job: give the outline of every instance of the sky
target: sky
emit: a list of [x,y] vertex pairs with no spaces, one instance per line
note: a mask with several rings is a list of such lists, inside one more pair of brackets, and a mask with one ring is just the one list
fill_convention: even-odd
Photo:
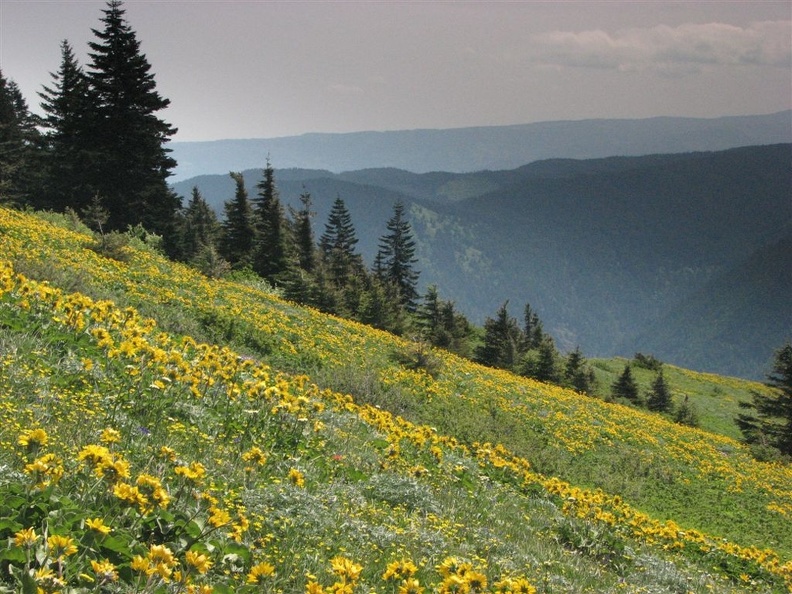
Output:
[[[343,132],[520,124],[542,121],[667,116],[712,117],[771,113],[792,108],[792,0],[772,1],[403,1],[126,0],[122,6],[154,73],[158,92],[172,103],[157,115],[180,130],[172,140],[189,141],[235,138],[268,138],[316,132]],[[82,65],[88,65],[88,42],[95,39],[92,29],[101,28],[104,0],[0,0],[0,70],[18,84],[32,111],[40,111],[38,93],[60,66],[60,41],[68,39]]]

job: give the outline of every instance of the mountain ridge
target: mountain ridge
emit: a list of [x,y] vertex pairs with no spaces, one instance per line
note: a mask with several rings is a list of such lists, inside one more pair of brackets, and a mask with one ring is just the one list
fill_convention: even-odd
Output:
[[197,175],[241,170],[261,166],[269,154],[277,169],[293,168],[326,169],[336,173],[375,167],[394,167],[418,173],[437,171],[464,172],[484,170],[512,169],[537,160],[560,157],[584,159],[618,155],[638,155],[727,149],[739,146],[792,142],[792,110],[770,114],[708,118],[695,118],[664,116],[641,119],[594,119],[542,122],[501,126],[336,133],[314,133],[266,139],[254,138],[170,143],[169,147],[178,164],[173,177],[174,183]]

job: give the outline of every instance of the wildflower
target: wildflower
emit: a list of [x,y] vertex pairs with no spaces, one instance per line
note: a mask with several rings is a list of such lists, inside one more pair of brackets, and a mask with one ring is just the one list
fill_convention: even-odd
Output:
[[137,478],[136,483],[142,493],[148,498],[153,498],[161,508],[166,508],[170,502],[170,496],[165,488],[164,490],[161,482],[157,477],[143,473]]
[[446,557],[437,568],[442,577],[446,578],[451,575],[456,574],[460,563],[456,558],[452,557]]
[[143,573],[148,573],[150,567],[150,563],[148,559],[143,557],[137,554],[133,559],[130,564],[131,569]]
[[88,528],[99,533],[103,535],[107,535],[111,532],[111,528],[109,526],[105,525],[103,519],[99,518],[95,518],[93,519],[88,519],[85,523]]
[[391,580],[401,580],[412,577],[417,572],[417,568],[411,560],[401,560],[392,562],[386,567],[386,571],[382,574],[382,579],[386,581]]
[[27,430],[20,435],[18,439],[18,444],[27,449],[28,452],[32,453],[47,446],[48,442],[48,436],[45,430],[38,428],[37,429]]
[[176,466],[174,470],[175,474],[186,478],[191,481],[196,483],[200,482],[206,473],[205,467],[199,462],[194,462],[187,466]]
[[124,479],[129,478],[130,474],[130,466],[128,462],[119,456],[111,456],[104,460],[97,465],[94,470],[97,477],[103,478],[108,482],[112,484]]
[[146,571],[147,575],[157,575],[165,581],[169,580],[177,563],[172,551],[167,546],[161,545],[151,545],[149,550],[148,559],[148,567]]
[[38,537],[32,527],[31,528],[23,529],[15,533],[14,538],[14,545],[21,547],[28,547],[32,546],[38,541]]
[[162,446],[159,451],[159,456],[164,459],[165,459],[171,462],[175,462],[178,457],[176,451],[171,448],[167,446]]
[[47,543],[50,549],[50,556],[59,560],[67,556],[69,556],[77,552],[77,548],[72,538],[66,536],[56,535],[52,535],[47,538]]
[[253,472],[255,465],[262,466],[267,462],[267,456],[259,447],[255,446],[248,451],[242,454],[242,459],[246,462],[250,462],[250,466],[245,467],[245,472]]
[[487,580],[486,576],[482,573],[475,571],[468,571],[465,575],[465,580],[469,586],[472,592],[483,592],[487,585]]
[[303,488],[305,484],[304,476],[302,472],[295,468],[289,470],[288,476],[289,480],[293,485],[298,487]]
[[101,442],[110,444],[114,443],[118,443],[121,439],[121,435],[119,431],[111,428],[107,428],[102,431],[100,438]]
[[46,594],[53,594],[60,591],[67,584],[48,567],[41,567],[34,572],[34,579],[38,588],[38,592]]
[[208,522],[213,526],[217,527],[221,527],[231,523],[231,517],[229,513],[221,508],[215,506],[209,507],[210,516]]
[[138,487],[123,483],[117,483],[113,489],[113,494],[119,499],[127,503],[131,506],[137,506],[141,510],[147,509],[149,505],[149,500],[140,491]]
[[191,551],[187,551],[185,557],[188,564],[195,568],[198,573],[203,574],[207,573],[212,564],[206,555]]
[[420,586],[418,579],[410,578],[405,580],[399,588],[396,594],[421,594],[424,592],[424,588]]
[[25,466],[23,470],[37,481],[36,488],[44,488],[52,483],[57,483],[63,475],[64,470],[60,460],[52,452],[41,456]]
[[104,561],[98,562],[94,560],[91,560],[91,565],[100,585],[104,585],[118,580],[118,574],[114,565],[110,561],[105,559]]
[[345,580],[351,582],[356,582],[359,578],[360,574],[362,570],[362,566],[344,557],[339,556],[331,559],[331,568],[334,573]]
[[212,594],[214,590],[212,585],[207,584],[197,585],[191,584],[187,586],[187,594]]
[[306,587],[305,594],[324,594],[324,590],[321,585],[314,581],[310,581],[306,583]]
[[438,591],[441,594],[457,594],[466,593],[470,590],[468,585],[463,576],[455,574],[451,574],[443,580]]
[[274,566],[266,562],[262,562],[252,567],[247,576],[247,584],[258,584],[263,583],[263,579],[274,574],[275,570]]
[[88,444],[78,454],[77,459],[80,461],[87,461],[90,465],[94,467],[106,461],[112,459],[112,455],[108,449],[104,446],[93,444]]
[[512,592],[515,594],[536,594],[536,588],[531,585],[526,578],[521,578],[514,581],[512,585]]

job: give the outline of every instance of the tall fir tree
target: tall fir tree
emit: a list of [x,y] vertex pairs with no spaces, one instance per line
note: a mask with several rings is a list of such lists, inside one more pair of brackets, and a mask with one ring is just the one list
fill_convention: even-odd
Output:
[[484,335],[483,342],[476,350],[476,361],[491,367],[507,369],[513,369],[519,359],[520,349],[520,344],[523,338],[522,333],[516,320],[508,314],[508,300],[498,310],[495,318],[486,318],[484,326]]
[[297,252],[297,259],[300,268],[308,273],[313,272],[316,262],[316,245],[312,225],[312,218],[315,213],[311,211],[312,203],[311,194],[304,189],[299,198],[301,204],[301,208],[292,212],[295,240],[295,245]]
[[523,320],[524,320],[523,331],[524,340],[522,345],[524,350],[529,350],[538,349],[542,343],[544,336],[543,325],[539,318],[537,313],[533,311],[529,303],[525,304]]
[[167,180],[176,164],[165,145],[176,132],[175,128],[158,117],[157,113],[168,107],[170,101],[158,93],[150,64],[141,49],[135,33],[125,19],[121,0],[109,0],[102,19],[103,29],[92,29],[97,41],[89,42],[91,62],[88,67],[89,97],[92,104],[91,116],[85,124],[98,157],[93,164],[91,183],[110,213],[110,229],[124,229],[130,225],[142,224],[146,229],[164,235],[172,234],[181,200],[168,186]]
[[88,207],[96,192],[90,185],[90,174],[95,163],[101,160],[101,154],[94,148],[87,128],[92,109],[89,99],[89,87],[85,74],[76,59],[68,41],[61,42],[61,64],[59,70],[51,75],[53,82],[51,87],[44,86],[39,95],[42,100],[41,106],[45,114],[41,122],[46,130],[45,177],[41,207],[62,211],[68,208],[80,213]]
[[661,367],[653,381],[646,399],[647,408],[652,411],[656,412],[671,413],[673,406],[672,397]]
[[593,370],[587,366],[585,358],[578,346],[576,349],[567,355],[566,361],[564,367],[564,380],[567,385],[577,391],[584,394],[590,394],[595,380]]
[[382,280],[392,283],[397,289],[400,303],[407,311],[413,312],[417,304],[418,293],[416,289],[419,273],[414,267],[418,260],[415,256],[416,244],[413,238],[410,224],[405,215],[405,208],[403,202],[397,201],[393,208],[393,214],[386,224],[387,233],[380,238],[376,268]]
[[197,186],[192,189],[191,197],[181,216],[179,259],[188,262],[192,261],[198,254],[207,249],[216,245],[220,231],[220,225],[216,214],[209,204],[203,197]]
[[289,242],[288,231],[284,211],[275,182],[274,169],[268,159],[264,172],[263,178],[257,186],[258,192],[253,201],[254,216],[256,227],[256,234],[253,258],[253,269],[261,276],[274,282],[288,269],[288,246]]
[[466,317],[456,311],[453,302],[440,299],[436,285],[430,285],[428,289],[416,311],[416,320],[424,339],[434,346],[445,349],[463,356],[469,356],[470,352],[469,339],[473,329]]
[[613,399],[624,399],[636,404],[639,402],[639,393],[637,385],[632,374],[631,367],[628,362],[623,371],[611,387],[611,394]]
[[37,167],[40,145],[40,136],[36,127],[36,118],[30,113],[27,103],[14,80],[6,79],[0,70],[0,203],[15,205],[23,205],[32,204],[38,189]]
[[766,393],[754,392],[752,401],[740,405],[746,411],[738,416],[737,423],[747,442],[771,447],[788,456],[792,456],[792,343],[788,343],[775,352],[772,370],[768,375],[765,384],[770,390]]
[[230,172],[230,176],[234,181],[236,186],[234,198],[224,204],[225,218],[222,224],[221,254],[234,268],[241,269],[252,265],[256,231],[253,212],[247,192],[243,175],[238,172]]
[[331,282],[338,287],[345,286],[352,275],[360,275],[364,270],[362,257],[355,250],[358,240],[351,216],[343,200],[337,196],[332,206],[322,235],[319,244],[321,254],[327,268]]

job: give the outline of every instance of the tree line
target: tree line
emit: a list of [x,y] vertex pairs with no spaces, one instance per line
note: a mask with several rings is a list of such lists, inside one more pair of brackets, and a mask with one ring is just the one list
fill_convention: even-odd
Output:
[[[404,205],[396,202],[371,268],[355,250],[358,238],[343,200],[338,196],[318,242],[313,233],[310,193],[302,193],[300,209],[285,209],[279,199],[273,169],[268,161],[254,197],[250,198],[241,173],[230,173],[237,187],[220,220],[195,188],[186,206],[167,183],[176,164],[166,145],[177,130],[157,115],[171,103],[157,92],[155,78],[119,0],[109,0],[89,48],[89,64],[81,67],[68,40],[61,41],[61,65],[39,94],[43,116],[32,115],[17,84],[0,73],[0,205],[75,213],[95,231],[103,248],[112,250],[113,240],[125,232],[157,235],[167,256],[194,265],[209,275],[248,274],[268,280],[291,300],[399,334],[406,334],[485,364],[591,394],[595,375],[578,348],[562,357],[531,306],[526,304],[521,324],[508,313],[508,301],[478,329],[431,285],[422,297],[417,293],[416,247]],[[770,394],[756,395],[736,421],[748,443],[789,456],[792,450],[792,345],[778,351],[768,383]],[[628,365],[611,387],[610,398],[674,416],[679,423],[696,424],[695,411],[686,400],[672,412],[670,393],[661,368],[646,398],[639,395]],[[423,350],[411,360],[417,366],[428,365]]]

